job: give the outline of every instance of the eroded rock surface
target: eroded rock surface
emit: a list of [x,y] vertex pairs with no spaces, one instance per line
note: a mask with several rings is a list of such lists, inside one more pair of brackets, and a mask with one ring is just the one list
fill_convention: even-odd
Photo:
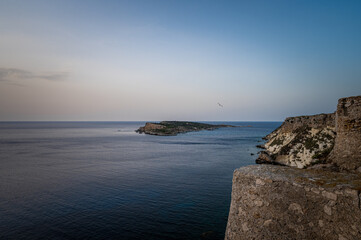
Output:
[[335,127],[335,114],[318,114],[320,115],[293,117],[287,118],[281,126],[270,134],[265,137],[267,141],[265,145],[266,151],[259,157],[263,160],[268,153],[271,162],[300,168],[304,168],[320,162],[324,161],[333,148],[336,136]]
[[[263,139],[267,140],[264,146],[265,150],[260,156],[256,163],[274,163],[301,168],[305,168],[310,167],[316,164],[332,164],[342,171],[357,171],[361,172],[361,96],[340,99],[337,106],[337,112],[330,114],[324,114],[287,118],[281,126]],[[270,161],[263,161],[267,159]]]
[[237,169],[233,175],[232,198],[229,215],[225,239],[233,240],[240,239],[345,239],[361,239],[361,213],[360,204],[361,176],[357,174],[326,172],[322,170],[308,170],[287,167],[267,165],[255,165]]
[[[238,169],[234,172],[232,191],[232,198],[225,239],[331,239],[345,240],[361,239],[361,96],[339,99],[336,114],[322,114],[318,115],[287,118],[281,126],[266,137],[265,150],[261,151],[256,163],[266,163],[286,165],[282,166],[263,165],[251,166]],[[288,166],[295,166],[299,168],[293,168]]]

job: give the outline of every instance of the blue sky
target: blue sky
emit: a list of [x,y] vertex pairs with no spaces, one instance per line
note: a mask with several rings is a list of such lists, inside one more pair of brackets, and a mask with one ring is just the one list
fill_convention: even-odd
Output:
[[[338,98],[361,94],[361,1],[123,1],[31,1],[1,0],[0,8],[0,120],[234,120],[281,120],[289,116],[335,111]],[[217,105],[222,102],[223,108]]]

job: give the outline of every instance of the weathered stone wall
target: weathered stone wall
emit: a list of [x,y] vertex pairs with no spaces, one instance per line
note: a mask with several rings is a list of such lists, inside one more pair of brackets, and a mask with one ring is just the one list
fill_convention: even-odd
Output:
[[336,114],[336,130],[337,136],[335,141],[335,145],[330,155],[330,161],[338,166],[343,170],[355,170],[359,168],[361,171],[361,95],[356,97],[351,97],[339,99]]
[[269,240],[274,239],[326,239],[331,240],[336,239],[341,240],[361,239],[361,218],[360,201],[361,179],[360,175],[355,174],[335,173],[317,170],[303,170],[294,168],[268,165],[257,165],[240,168],[234,172],[231,203],[225,239],[231,240],[242,239],[265,239]]

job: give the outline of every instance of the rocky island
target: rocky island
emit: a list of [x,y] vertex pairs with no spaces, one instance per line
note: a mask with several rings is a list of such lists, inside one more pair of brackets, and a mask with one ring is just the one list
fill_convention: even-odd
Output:
[[262,164],[240,168],[235,171],[233,177],[231,203],[225,238],[230,240],[241,239],[329,239],[342,240],[361,239],[361,96],[339,99],[336,113],[287,118],[280,127],[265,137],[266,142],[257,162]]
[[235,127],[237,126],[227,125],[222,125],[224,124],[218,125],[208,124],[195,122],[175,121],[163,121],[159,123],[153,123],[147,122],[144,127],[140,127],[140,128],[136,130],[136,132],[141,133],[150,134],[148,135],[169,136],[174,136],[180,133],[184,133],[189,132],[205,130],[213,130],[224,127]]

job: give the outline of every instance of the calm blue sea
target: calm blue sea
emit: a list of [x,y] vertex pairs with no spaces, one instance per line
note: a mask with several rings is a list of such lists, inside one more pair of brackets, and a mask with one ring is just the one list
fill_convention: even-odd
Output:
[[193,132],[169,137],[143,135],[133,132],[145,122],[0,122],[0,239],[197,239],[201,239],[206,235],[211,239],[222,239],[225,231],[231,195],[232,177],[234,169],[254,163],[258,151],[255,147],[263,137],[281,124],[280,122],[217,122],[218,124],[253,125],[249,128],[223,128],[212,131]]

